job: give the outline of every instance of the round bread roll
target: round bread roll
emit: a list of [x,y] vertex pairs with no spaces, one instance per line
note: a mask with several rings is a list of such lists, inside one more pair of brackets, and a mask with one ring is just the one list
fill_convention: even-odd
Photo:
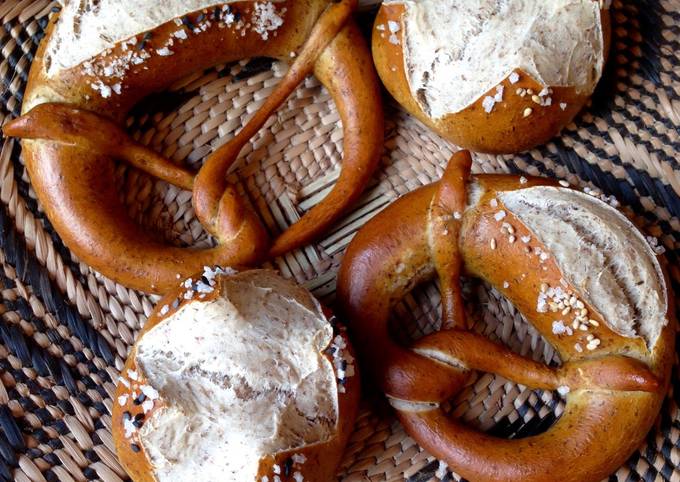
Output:
[[529,149],[549,140],[573,119],[590,97],[602,75],[610,43],[610,23],[608,3],[589,0],[524,1],[520,0],[468,2],[461,0],[390,0],[384,2],[377,16],[373,32],[373,57],[380,77],[391,94],[406,110],[447,139],[464,148],[487,153],[511,153]]
[[268,270],[238,272],[207,268],[203,274],[184,282],[179,290],[160,301],[131,351],[118,383],[113,412],[112,429],[115,446],[122,465],[135,482],[192,480],[223,482],[327,481],[332,479],[356,417],[360,386],[348,337],[308,291]]

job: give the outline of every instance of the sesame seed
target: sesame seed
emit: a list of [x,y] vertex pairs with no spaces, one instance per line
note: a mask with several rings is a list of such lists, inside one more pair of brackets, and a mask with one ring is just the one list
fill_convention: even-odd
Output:
[[517,88],[516,90],[516,94],[523,97],[524,96],[526,95],[526,90],[523,88]]
[[569,187],[570,185],[567,181],[563,180],[559,180],[559,184],[564,187]]
[[491,249],[494,250],[496,249],[497,245],[497,244],[495,239],[491,239],[490,244]]
[[534,94],[531,98],[533,102],[540,105],[541,103],[541,98],[539,96],[535,95]]
[[595,327],[598,327],[600,323],[593,319],[589,319],[588,322],[591,325]]
[[515,232],[515,230],[513,226],[509,225],[507,229],[510,234],[514,234]]
[[454,218],[454,219],[458,220],[462,219],[462,214],[459,212],[454,212],[453,216]]
[[580,344],[578,343],[577,342],[574,346],[575,350],[580,353],[583,351],[583,350]]
[[548,288],[548,284],[546,283],[542,283],[540,287],[541,292],[545,292]]
[[593,343],[597,346],[599,346],[601,342],[601,340],[596,338],[593,341]]
[[593,343],[588,343],[586,346],[586,348],[590,351],[592,351],[596,349],[597,347],[597,345]]
[[565,307],[561,313],[563,314],[561,315],[566,315],[570,312],[571,308],[570,307],[566,307],[566,309]]
[[534,93],[533,89],[528,89],[526,90],[527,94],[531,95],[535,94]]
[[531,248],[527,246],[526,245],[524,249],[526,253],[530,253],[531,252]]
[[585,324],[580,324],[579,326],[579,330],[584,331],[588,331],[588,326]]
[[528,180],[525,176],[521,176],[520,179],[520,184],[525,184],[529,181]]
[[491,207],[495,207],[494,208],[498,206],[498,203],[496,199],[494,198],[492,198],[489,203]]
[[586,317],[588,313],[588,310],[584,308],[579,311],[579,315],[583,317]]
[[508,287],[509,289],[509,282],[505,281],[503,283],[503,288],[507,289]]
[[532,114],[533,110],[531,108],[527,107],[523,112],[523,116],[524,118],[528,117]]
[[572,323],[572,328],[574,329],[578,329],[579,325],[579,322],[576,320],[575,319]]
[[586,339],[589,341],[592,341],[594,339],[594,335],[593,334],[589,334]]

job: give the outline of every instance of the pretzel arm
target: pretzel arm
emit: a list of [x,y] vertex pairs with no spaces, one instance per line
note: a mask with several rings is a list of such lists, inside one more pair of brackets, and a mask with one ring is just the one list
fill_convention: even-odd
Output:
[[570,390],[581,389],[595,389],[654,392],[659,389],[659,381],[643,363],[631,358],[622,356],[610,356],[567,363],[559,368],[552,368],[517,354],[501,344],[495,343],[478,334],[459,330],[448,330],[432,334],[422,339],[414,345],[414,352],[450,365],[496,374],[531,388],[553,390],[567,386]]
[[472,159],[468,151],[459,151],[452,156],[447,166],[434,196],[428,213],[429,219],[428,230],[431,254],[440,282],[440,287],[442,299],[442,328],[464,327],[466,318],[464,308],[460,281],[462,260],[458,241],[462,216],[466,205],[466,186],[471,171]]
[[89,150],[108,154],[137,168],[155,177],[186,190],[192,190],[195,176],[189,171],[173,163],[149,148],[135,141],[122,129],[110,120],[89,111],[55,103],[47,103],[39,105],[24,115],[6,124],[3,129],[4,135],[28,139],[41,139]]
[[321,202],[307,212],[294,224],[274,241],[270,256],[278,256],[298,246],[308,243],[327,230],[350,205],[358,199],[378,166],[383,149],[384,127],[380,86],[373,74],[373,63],[368,48],[360,48],[366,44],[357,24],[348,23],[319,58],[313,73],[332,96],[343,127],[343,156],[340,174],[332,189]]
[[282,80],[260,108],[232,140],[219,148],[207,158],[196,179],[193,201],[197,216],[208,230],[217,231],[220,223],[227,221],[222,213],[229,210],[228,202],[239,199],[230,195],[225,199],[223,194],[227,188],[226,173],[236,160],[242,149],[297,87],[313,70],[317,59],[343,26],[353,11],[356,1],[344,0],[338,3],[330,5],[323,13],[317,22],[299,54]]

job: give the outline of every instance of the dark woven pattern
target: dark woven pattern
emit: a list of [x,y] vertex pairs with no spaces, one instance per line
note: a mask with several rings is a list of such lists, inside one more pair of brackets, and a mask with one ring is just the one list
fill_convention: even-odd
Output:
[[[0,160],[0,291],[0,480],[126,480],[126,475],[115,459],[110,432],[112,398],[118,374],[134,336],[149,313],[154,299],[127,290],[93,273],[70,254],[42,212],[23,166],[19,144],[2,138]],[[590,107],[551,144],[518,156],[477,156],[476,169],[530,173],[562,178],[576,185],[596,187],[617,197],[632,218],[665,245],[675,292],[680,288],[678,264],[680,229],[680,0],[634,0],[614,2],[612,51],[607,70]],[[284,273],[302,279],[320,295],[332,300],[334,274],[345,243],[337,233],[346,228],[345,239],[368,216],[363,209],[377,210],[393,197],[435,179],[447,157],[430,147],[420,126],[404,133],[413,122],[393,107],[388,110],[388,149],[395,157],[386,156],[378,177],[383,195],[368,194],[359,207],[320,245],[292,256],[303,266],[313,265],[301,275],[291,268],[289,259],[275,263]],[[439,462],[400,438],[400,456],[379,454],[388,450],[399,429],[369,408],[361,416],[342,471],[347,480],[461,480],[449,471],[442,479]],[[47,0],[7,0],[0,4],[0,124],[19,113],[30,64],[54,5]],[[680,481],[680,396],[672,387],[657,423],[644,444],[610,481]],[[467,418],[501,437],[522,437],[543,431],[557,419],[564,402],[556,395],[539,391],[521,393],[507,388],[503,397],[515,406],[508,414],[490,417],[470,409]],[[141,136],[158,123],[149,112],[168,113],[189,103],[198,88],[189,84],[161,106],[149,102],[135,111],[130,128]],[[413,292],[406,308],[426,332],[436,323],[437,297],[432,285]],[[234,71],[229,65],[205,74],[209,79],[232,76],[230,82],[256,79],[273,69],[271,62],[258,60]],[[498,387],[481,379],[474,393],[498,394]],[[514,336],[518,346],[532,335],[497,335],[506,342]],[[502,301],[485,291],[487,306],[502,306]],[[252,182],[243,181],[248,193],[263,181],[254,175]],[[499,311],[492,316],[500,320],[515,315]],[[549,361],[549,347],[542,354]]]

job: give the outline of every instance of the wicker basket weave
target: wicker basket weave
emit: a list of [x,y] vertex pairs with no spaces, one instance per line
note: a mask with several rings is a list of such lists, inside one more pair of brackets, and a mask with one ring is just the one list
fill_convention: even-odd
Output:
[[[65,247],[42,212],[24,168],[19,143],[0,137],[0,264],[0,480],[37,481],[126,480],[126,476],[115,457],[110,433],[112,394],[128,350],[156,300],[112,282],[78,261]],[[665,245],[675,291],[680,287],[679,248],[680,234],[680,0],[615,0],[612,51],[607,71],[591,105],[551,144],[516,156],[475,155],[474,172],[509,172],[558,177],[578,186],[597,188],[618,198],[627,214]],[[309,78],[245,150],[232,177],[272,233],[282,230],[323,197],[338,175],[343,133],[334,105],[315,79]],[[179,163],[196,167],[212,149],[232,136],[277,83],[286,67],[265,59],[221,66],[186,80],[166,94],[148,100],[129,118],[129,129],[136,138]],[[437,179],[453,148],[388,101],[386,112],[386,146],[380,170],[360,202],[327,236],[316,244],[276,260],[271,266],[308,287],[328,304],[334,301],[335,275],[345,247],[359,227],[398,196]],[[338,475],[343,481],[460,480],[405,434],[379,395],[367,387],[361,413]],[[450,406],[451,413],[498,436],[521,437],[543,431],[559,417],[565,403],[556,393],[527,389],[498,377],[480,374]],[[18,114],[31,61],[54,4],[47,0],[0,0],[0,124]],[[184,246],[206,246],[212,242],[193,215],[189,194],[122,165],[116,178],[131,216],[170,241]],[[609,481],[680,481],[680,430],[679,397],[672,387],[657,423],[644,444]],[[499,293],[482,284],[467,284],[476,330],[540,361],[557,362],[554,352]],[[398,332],[410,340],[437,328],[439,295],[434,283],[417,288],[394,312]],[[364,24],[370,24],[370,12],[362,14]]]

